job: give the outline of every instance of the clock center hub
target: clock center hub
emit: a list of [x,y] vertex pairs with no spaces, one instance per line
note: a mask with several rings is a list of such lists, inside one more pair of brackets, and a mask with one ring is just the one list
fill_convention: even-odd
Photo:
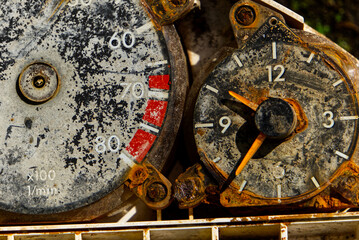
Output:
[[269,98],[260,104],[257,109],[255,115],[255,123],[257,128],[268,137],[272,138],[281,139],[288,137],[294,130],[296,126],[297,122],[297,118],[296,113],[292,106],[286,101],[279,98]]

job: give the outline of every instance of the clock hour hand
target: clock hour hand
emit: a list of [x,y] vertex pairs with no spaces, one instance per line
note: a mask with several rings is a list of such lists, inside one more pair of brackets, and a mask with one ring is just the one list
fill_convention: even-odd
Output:
[[233,112],[238,115],[242,118],[248,123],[254,123],[253,116],[254,118],[254,111],[250,108],[244,104],[236,100],[222,99],[221,100],[221,104]]
[[229,91],[228,93],[237,100],[253,110],[256,111],[258,107],[258,104],[255,103],[232,91]]

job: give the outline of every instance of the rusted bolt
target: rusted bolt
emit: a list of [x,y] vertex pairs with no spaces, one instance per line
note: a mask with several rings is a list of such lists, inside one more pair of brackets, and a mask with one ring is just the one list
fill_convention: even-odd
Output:
[[138,166],[139,167],[134,167],[130,173],[129,178],[131,182],[131,184],[135,185],[139,185],[145,182],[145,181],[148,177],[148,171],[147,173],[146,168]]
[[175,198],[179,200],[180,201],[192,201],[196,199],[200,194],[203,194],[198,186],[199,182],[196,178],[190,178],[179,181],[177,180],[176,186],[175,189]]
[[241,6],[236,10],[235,17],[237,22],[242,25],[247,26],[251,25],[255,20],[256,16],[255,12],[253,8],[249,6]]
[[347,186],[352,187],[355,185],[357,180],[356,179],[354,176],[349,176],[347,179]]
[[167,190],[166,186],[161,183],[155,182],[156,183],[152,183],[147,189],[147,196],[150,201],[155,202],[159,202],[165,199],[167,195]]
[[178,7],[181,6],[185,5],[187,2],[187,0],[168,0],[170,3]]
[[269,22],[271,24],[269,25],[275,26],[278,22],[278,20],[274,17],[272,17]]

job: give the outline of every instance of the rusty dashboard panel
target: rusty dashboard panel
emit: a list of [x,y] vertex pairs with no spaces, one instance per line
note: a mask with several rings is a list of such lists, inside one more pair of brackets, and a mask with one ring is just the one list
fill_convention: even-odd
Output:
[[108,239],[213,239],[297,239],[359,239],[359,98],[359,61],[349,53],[307,25],[303,17],[272,0],[70,0],[0,0],[0,50],[0,136],[0,205],[0,240],[55,239],[83,240]]

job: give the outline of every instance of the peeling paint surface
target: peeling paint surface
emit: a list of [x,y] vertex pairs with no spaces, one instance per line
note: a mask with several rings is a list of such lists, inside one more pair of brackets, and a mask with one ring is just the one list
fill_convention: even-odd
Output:
[[[138,0],[126,0],[54,1],[17,0],[0,2],[0,84],[1,88],[0,101],[0,109],[2,116],[0,123],[0,209],[23,213],[40,214],[66,211],[89,204],[101,198],[123,183],[132,163],[142,161],[156,140],[166,116],[168,101],[171,101],[170,63],[166,46],[161,32],[156,30]],[[57,94],[47,102],[40,104],[31,104],[20,97],[16,87],[19,75],[23,69],[35,62],[41,62],[52,65],[58,73],[61,82]],[[129,151],[133,146],[135,141],[136,153]],[[149,115],[144,119],[146,111]]]

